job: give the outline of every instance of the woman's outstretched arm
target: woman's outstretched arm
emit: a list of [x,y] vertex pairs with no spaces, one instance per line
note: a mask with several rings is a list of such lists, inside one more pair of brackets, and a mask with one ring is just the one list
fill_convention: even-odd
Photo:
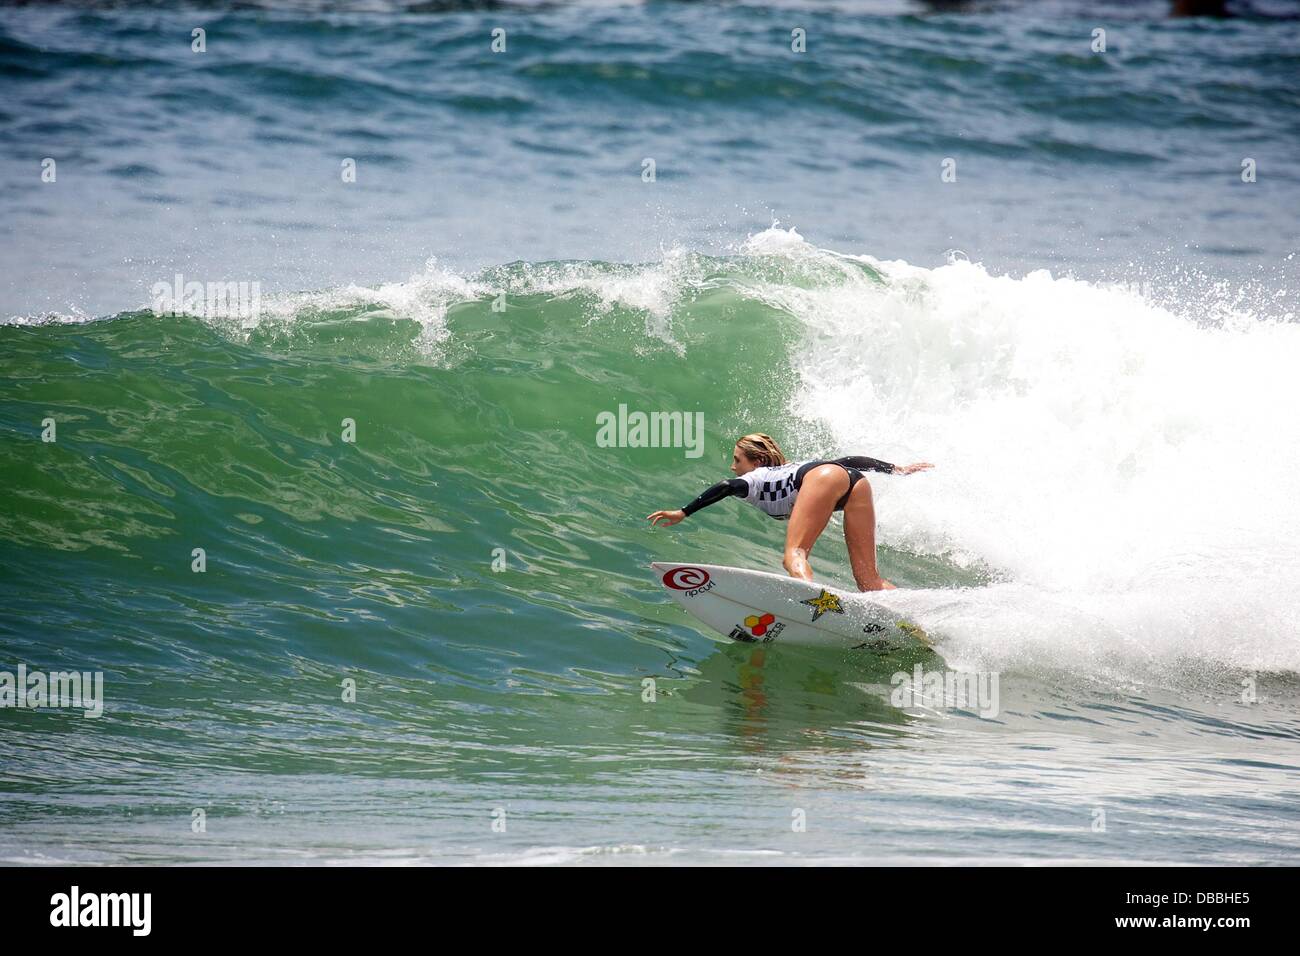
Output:
[[866,471],[871,471],[887,473],[895,473],[896,465],[865,456],[845,456],[834,460],[838,464],[848,467]]
[[835,459],[836,463],[861,470],[904,475],[933,468],[932,464],[923,462],[906,465],[895,465],[865,456],[847,456]]
[[707,489],[680,510],[674,511],[657,511],[647,516],[653,525],[673,525],[702,508],[731,496],[746,497],[749,489],[747,482],[739,478],[734,478],[721,481]]

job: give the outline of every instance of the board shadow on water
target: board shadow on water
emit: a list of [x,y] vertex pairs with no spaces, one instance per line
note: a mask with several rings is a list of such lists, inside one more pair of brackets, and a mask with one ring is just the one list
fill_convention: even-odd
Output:
[[932,649],[910,648],[883,653],[866,649],[809,648],[738,642],[721,646],[699,664],[700,681],[681,692],[688,702],[712,707],[723,715],[723,729],[751,752],[820,746],[830,748],[859,750],[876,742],[895,742],[908,736],[915,720],[889,702],[888,695],[868,692],[864,687],[889,687],[896,674],[910,674],[914,665],[941,666],[943,661]]

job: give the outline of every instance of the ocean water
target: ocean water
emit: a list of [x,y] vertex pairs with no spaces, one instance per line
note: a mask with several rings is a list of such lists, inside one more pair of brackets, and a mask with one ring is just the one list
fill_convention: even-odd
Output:
[[[1002,863],[1293,864],[1300,862],[1300,405],[1297,247],[1300,21],[1289,4],[1230,5],[1234,18],[1174,19],[1164,3],[1104,6],[1057,3],[915,4],[243,5],[186,9],[144,4],[0,8],[0,670],[102,672],[103,716],[70,709],[0,707],[0,862],[648,864]],[[893,597],[938,643],[895,655],[721,642],[673,605],[647,566],[663,559],[779,570],[784,527],[731,500],[667,529],[644,522],[725,475],[735,437],[757,429],[776,435],[792,458],[855,454],[937,465],[910,477],[874,476],[882,572],[906,591]],[[703,414],[702,449],[601,447],[597,418],[620,408]],[[899,677],[919,669],[996,677],[996,708],[897,698]],[[150,307],[173,280],[257,283],[257,310],[231,316],[200,300],[163,315]],[[838,516],[812,554],[820,579],[852,588]],[[808,53],[790,52],[793,28],[807,30]],[[206,29],[207,53],[190,52],[193,28]]]

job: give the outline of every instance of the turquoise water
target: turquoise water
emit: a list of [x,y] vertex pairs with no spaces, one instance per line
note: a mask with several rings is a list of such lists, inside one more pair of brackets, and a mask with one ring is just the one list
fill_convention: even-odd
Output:
[[[0,11],[3,246],[0,421],[0,669],[102,671],[105,711],[0,708],[0,858],[7,862],[497,862],[668,863],[993,862],[1296,863],[1300,858],[1300,603],[1297,598],[1295,227],[1296,173],[1295,20],[1168,21],[1161,5],[1114,12],[1113,61],[1088,57],[1089,18],[1065,6],[947,14],[653,4],[633,7],[363,14],[227,11],[209,16],[209,58],[188,61],[189,15],[150,8]],[[797,458],[852,453],[937,466],[907,479],[874,475],[883,568],[937,648],[891,655],[720,643],[673,605],[647,566],[658,559],[780,570],[781,527],[737,501],[721,502],[671,529],[646,527],[649,511],[680,506],[725,473],[736,435],[768,430]],[[600,446],[596,416],[619,408],[703,414],[704,450]],[[153,314],[149,290],[175,276],[261,283],[258,315]],[[897,676],[916,667],[997,675],[996,711],[890,701]],[[820,578],[852,587],[838,517],[812,555]],[[779,55],[794,15],[809,18],[818,60]],[[492,62],[473,45],[501,19],[518,58]],[[965,191],[939,202],[938,160],[955,151]],[[51,189],[15,185],[45,154],[63,157]],[[358,190],[339,191],[338,157],[359,153]],[[1239,182],[1242,149],[1259,156],[1260,182]],[[641,182],[641,158],[658,153],[659,181]]]

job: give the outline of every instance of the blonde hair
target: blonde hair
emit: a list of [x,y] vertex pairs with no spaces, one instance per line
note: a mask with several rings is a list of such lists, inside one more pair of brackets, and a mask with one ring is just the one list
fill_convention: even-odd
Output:
[[771,466],[787,464],[786,459],[776,441],[771,437],[762,433],[754,433],[742,437],[736,443],[742,454],[747,458],[758,463],[759,466]]

